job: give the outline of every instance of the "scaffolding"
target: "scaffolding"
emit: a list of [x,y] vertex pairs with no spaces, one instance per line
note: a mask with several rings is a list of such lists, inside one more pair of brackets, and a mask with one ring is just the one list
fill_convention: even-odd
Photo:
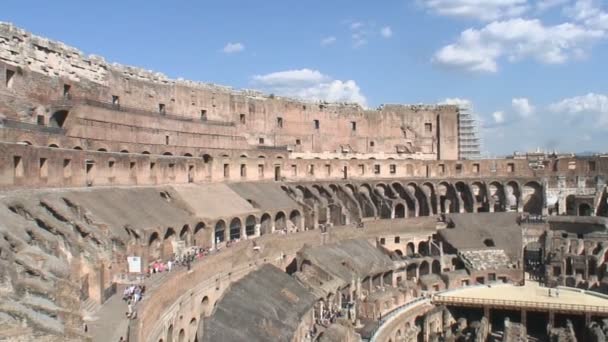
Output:
[[469,107],[465,106],[459,106],[459,118],[458,116],[459,123],[459,159],[478,159],[482,158],[481,149],[481,140],[479,132],[479,123]]

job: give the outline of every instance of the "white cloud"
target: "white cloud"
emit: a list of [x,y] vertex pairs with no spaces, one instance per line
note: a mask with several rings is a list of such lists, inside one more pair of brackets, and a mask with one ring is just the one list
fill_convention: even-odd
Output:
[[337,40],[338,39],[334,36],[330,36],[323,38],[320,43],[322,47],[323,46],[328,46],[334,44]]
[[235,43],[229,42],[224,46],[223,51],[224,53],[229,54],[237,53],[241,52],[245,50],[245,47],[243,43],[237,42]]
[[493,117],[495,123],[498,124],[504,123],[505,119],[505,115],[504,112],[500,111],[497,111],[492,114],[492,118]]
[[350,29],[353,30],[357,30],[363,27],[365,25],[361,22],[352,22],[350,25]]
[[593,0],[578,0],[572,5],[565,9],[565,12],[572,18],[588,27],[601,30],[608,30],[608,12],[602,9],[599,1]]
[[503,57],[512,62],[528,58],[534,59],[542,63],[551,64],[561,64],[573,58],[581,58],[592,43],[605,37],[606,33],[600,30],[589,29],[573,23],[565,23],[553,26],[545,26],[537,19],[524,19],[519,18],[502,21],[495,21],[480,29],[471,28],[462,32],[459,38],[455,43],[445,46],[435,53],[433,61],[440,65],[476,72],[497,72],[499,62]]
[[536,5],[536,7],[539,11],[543,11],[556,7],[560,6],[569,2],[569,0],[539,0]]
[[529,9],[528,0],[420,0],[424,6],[434,13],[442,16],[446,16],[468,18],[486,21],[490,21],[503,18],[519,16],[524,13]]
[[387,26],[384,26],[380,31],[381,36],[385,38],[389,38],[392,37],[393,33],[391,27]]
[[516,113],[523,117],[528,117],[534,113],[536,109],[535,108],[530,102],[527,98],[513,98],[512,101],[512,106]]
[[305,100],[314,101],[344,102],[357,103],[365,107],[367,103],[366,97],[362,94],[361,90],[355,81],[351,80],[344,81],[340,80],[335,80],[328,76],[316,70],[305,69],[276,72],[264,75],[257,75],[253,77],[253,84],[265,91],[284,96],[300,98]]
[[586,95],[567,98],[553,104],[549,107],[553,112],[577,115],[584,114],[591,115],[597,118],[597,121],[600,126],[608,127],[608,95],[591,93],[586,94]]
[[472,107],[472,103],[471,101],[467,99],[457,98],[447,98],[442,101],[438,104],[456,105],[460,107],[470,108]]

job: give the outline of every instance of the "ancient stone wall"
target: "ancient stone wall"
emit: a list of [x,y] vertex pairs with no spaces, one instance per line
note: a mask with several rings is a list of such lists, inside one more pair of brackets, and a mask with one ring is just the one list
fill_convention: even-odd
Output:
[[[243,139],[224,148],[244,148],[243,143],[255,146],[282,146],[299,153],[317,153],[328,152],[370,154],[385,153],[396,157],[422,159],[458,159],[458,112],[456,106],[387,105],[374,110],[366,110],[356,105],[344,104],[311,103],[265,95],[251,91],[235,91],[230,88],[181,80],[172,80],[161,74],[105,62],[101,57],[87,57],[81,52],[64,44],[38,37],[8,24],[0,24],[0,69],[3,80],[0,90],[0,109],[7,118],[33,123],[43,120],[50,123],[58,103],[87,99],[123,108],[135,108],[139,111],[162,114],[162,125],[153,124],[158,129],[179,131],[168,118],[190,119],[192,127],[201,127],[201,121],[235,124],[227,131],[217,126],[199,134],[226,134]],[[113,127],[113,136],[100,137],[94,132],[79,130],[80,135],[91,139],[114,140],[135,139],[137,143],[164,144],[165,134],[158,131],[154,137],[145,138],[147,125],[143,121],[127,124],[130,112],[126,109],[119,118],[109,118],[94,112],[88,112],[101,129],[105,126]],[[215,147],[207,142],[190,140],[189,144],[199,147]],[[143,131],[143,137],[133,133]],[[179,127],[184,130],[189,125],[185,124]]]

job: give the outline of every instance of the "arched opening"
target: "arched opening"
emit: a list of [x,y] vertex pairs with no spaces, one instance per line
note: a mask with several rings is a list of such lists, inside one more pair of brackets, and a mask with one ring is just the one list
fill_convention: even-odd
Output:
[[120,149],[120,153],[129,153],[129,151],[125,149],[121,150]]
[[190,157],[194,156],[190,153],[186,153],[182,155],[185,157]]
[[592,209],[590,205],[586,203],[581,203],[579,206],[579,208],[578,212],[579,216],[591,216],[592,214]]
[[60,147],[56,144],[51,144],[47,147],[52,148],[58,148]]
[[82,147],[78,146],[73,147],[74,150],[82,150]]
[[411,280],[415,278],[417,275],[417,265],[415,264],[411,264],[407,266],[406,272],[407,280]]
[[403,252],[401,250],[397,249],[395,250],[394,251],[395,255],[399,256],[400,257],[404,256],[403,255]]
[[241,221],[239,218],[235,218],[231,221],[230,226],[230,240],[236,240],[240,238],[241,236]]
[[421,262],[419,270],[419,275],[421,276],[429,274],[430,270],[430,268],[429,263],[425,260]]
[[181,241],[184,241],[186,246],[190,246],[191,242],[191,239],[190,228],[188,224],[184,225],[180,232],[179,236]]
[[201,314],[202,316],[206,316],[208,314],[209,304],[209,300],[208,296],[204,296],[202,300],[201,301]]
[[167,331],[167,339],[166,337],[167,342],[173,342],[173,325],[170,325]]
[[441,272],[441,265],[439,261],[437,260],[433,260],[431,267],[432,267],[432,273],[435,274],[440,274]]
[[161,155],[166,156],[172,156],[174,155],[170,152],[165,152]]
[[194,243],[195,245],[202,246],[203,238],[202,240],[202,235],[206,226],[204,222],[199,222],[195,227],[193,234],[194,239],[193,237]]
[[566,198],[566,214],[570,216],[576,216],[576,196],[574,195],[568,195]]
[[418,245],[418,254],[422,255],[423,256],[427,256],[429,255],[428,244],[426,241],[420,241]]
[[282,212],[278,212],[275,217],[275,230],[285,230],[286,228],[286,218],[285,213]]
[[532,214],[541,215],[543,207],[543,200],[542,189],[541,185],[535,182],[530,182],[525,184],[523,188],[523,195],[524,211]]
[[262,215],[261,220],[260,235],[264,235],[270,233],[272,228],[272,219],[270,215],[271,214],[266,213]]
[[98,148],[97,151],[100,152],[107,152],[107,149],[105,148]]
[[405,218],[405,208],[403,204],[400,203],[395,206],[394,215],[395,218]]
[[142,152],[141,153],[141,154],[146,155],[150,155],[150,152],[148,151],[144,151]]
[[415,244],[413,242],[409,242],[406,247],[406,255],[411,257],[412,256],[414,255],[415,251]]
[[185,342],[185,333],[184,329],[182,329],[179,331],[178,338],[178,342]]
[[159,258],[160,256],[160,252],[159,248],[160,242],[159,234],[156,232],[154,232],[150,235],[148,244],[149,250],[150,259],[154,260]]
[[174,252],[173,248],[173,244],[175,240],[176,236],[175,232],[173,228],[169,227],[166,231],[164,236],[163,243],[163,252],[162,254],[163,258],[167,258],[171,256]]
[[301,215],[299,211],[297,210],[293,210],[290,214],[290,222],[298,229],[300,229],[301,225]]
[[68,111],[66,110],[60,110],[53,113],[49,120],[49,126],[52,127],[62,128],[68,115]]
[[224,242],[225,238],[225,232],[226,226],[225,221],[221,220],[216,223],[214,231],[214,240],[216,244],[218,244]]
[[494,243],[493,239],[487,238],[486,240],[485,238],[483,242],[485,246],[490,247],[495,247],[495,243]]
[[188,341],[192,341],[196,339],[196,335],[197,325],[196,326],[197,321],[196,318],[193,317],[190,321],[188,331],[189,329],[189,335],[193,336],[191,337],[193,338]]
[[252,215],[251,215],[246,218],[245,226],[246,234],[247,236],[251,236],[255,235],[255,231],[256,221],[255,217]]

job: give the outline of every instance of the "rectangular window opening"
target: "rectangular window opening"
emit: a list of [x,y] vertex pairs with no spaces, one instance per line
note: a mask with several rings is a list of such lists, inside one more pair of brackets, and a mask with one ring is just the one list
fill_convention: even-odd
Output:
[[301,140],[300,139],[296,139],[296,145],[301,145]]
[[263,164],[259,164],[258,167],[258,174],[259,178],[263,178],[264,176],[264,166]]
[[37,125],[39,125],[44,126],[45,124],[45,119],[44,115],[37,115]]
[[241,164],[240,167],[240,176],[244,178],[246,177],[246,164]]
[[432,123],[425,123],[425,131],[428,132],[432,132]]
[[277,117],[277,127],[279,128],[283,128],[283,118],[281,117]]
[[309,165],[308,172],[309,175],[314,176],[314,165]]
[[201,110],[201,121],[207,121],[208,117],[207,119],[207,111],[208,110],[205,109]]
[[389,169],[390,167],[390,173],[392,174],[396,174],[396,165],[394,164],[390,164]]
[[63,97],[69,100],[70,96],[71,85],[67,84],[64,84],[63,89]]
[[455,170],[457,174],[461,174],[463,169],[463,165],[461,164],[456,164],[455,169]]
[[239,119],[241,124],[246,124],[246,118],[245,114],[240,114]]
[[266,142],[265,141],[264,138],[259,138],[259,144],[262,145]]
[[166,114],[166,107],[164,103],[159,103],[159,113],[162,115]]
[[292,176],[295,177],[297,176],[297,165],[294,164],[290,167],[292,167]]
[[320,129],[320,121],[317,119],[316,119],[313,121],[314,125],[314,129],[318,129],[316,130]]
[[353,132],[357,130],[357,122],[353,121],[351,123],[351,129]]
[[381,173],[381,169],[380,165],[376,164],[375,166],[374,164],[374,174],[378,174],[377,175]]
[[48,176],[48,167],[47,158],[40,158],[39,163],[40,178],[47,178]]
[[480,171],[480,164],[475,163],[474,165],[473,163],[473,173],[479,173]]
[[364,164],[360,164],[359,167],[359,171],[360,175],[364,175],[365,173],[365,166]]
[[330,164],[326,164],[325,166],[326,170],[326,174],[328,177],[331,176],[331,166]]
[[223,167],[223,172],[224,178],[229,178],[230,174],[230,165],[228,164],[224,164]]
[[439,168],[439,174],[444,174],[445,172],[445,165],[443,164],[439,164],[438,170]]
[[589,171],[591,172],[595,172],[596,170],[596,162],[594,161],[589,161]]
[[515,171],[515,167],[514,163],[508,163],[507,166],[507,172],[511,173]]
[[23,177],[24,173],[24,168],[22,158],[21,156],[15,156],[13,157],[14,165],[14,176],[17,177]]
[[120,100],[119,96],[115,95],[112,95],[112,104],[115,106],[119,106],[120,104]]
[[68,178],[72,176],[71,159],[64,159],[63,164],[63,174],[64,178]]
[[166,135],[165,138],[165,145],[169,145],[170,141],[170,139],[169,135]]

